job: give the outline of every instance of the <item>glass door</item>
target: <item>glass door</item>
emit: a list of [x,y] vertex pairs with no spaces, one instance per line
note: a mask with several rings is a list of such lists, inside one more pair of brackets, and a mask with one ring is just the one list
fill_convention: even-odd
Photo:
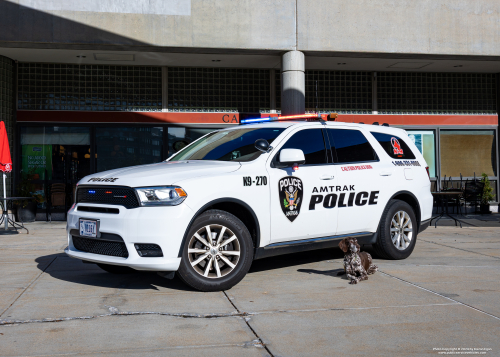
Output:
[[39,204],[39,208],[43,210],[47,209],[52,213],[66,213],[74,200],[74,194],[77,182],[85,176],[90,174],[90,128],[78,127],[41,126],[37,127],[21,127],[21,176],[30,178],[34,186],[34,194],[41,194],[45,201]]

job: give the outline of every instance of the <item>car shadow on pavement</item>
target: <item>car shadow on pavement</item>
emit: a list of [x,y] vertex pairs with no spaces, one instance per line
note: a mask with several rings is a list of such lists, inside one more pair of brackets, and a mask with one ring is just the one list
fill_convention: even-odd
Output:
[[[172,280],[161,277],[154,272],[138,271],[128,274],[114,274],[104,271],[95,264],[85,264],[80,260],[71,258],[62,253],[41,256],[35,259],[38,269],[56,279],[73,283],[99,287],[138,290],[158,290],[162,288],[186,291],[196,291],[182,282],[176,275]],[[250,269],[249,274],[257,272],[266,271],[332,260],[336,260],[341,264],[344,254],[339,248],[330,248],[276,256],[254,261]],[[337,272],[343,269],[337,269],[322,271],[311,269],[297,269],[300,273],[319,274],[336,277]],[[341,276],[337,278],[345,278]]]
[[128,274],[114,274],[104,271],[95,264],[87,264],[79,260],[71,258],[63,253],[41,256],[35,259],[38,269],[56,279],[73,283],[87,285],[96,287],[113,288],[136,290],[159,290],[159,288],[163,288],[186,291],[196,291],[182,282],[177,276],[173,279],[167,279],[159,276],[156,272],[138,271]]
[[254,261],[250,270],[249,273],[271,270],[312,263],[323,261],[343,259],[344,254],[339,248],[329,248],[327,249],[315,250],[272,257]]

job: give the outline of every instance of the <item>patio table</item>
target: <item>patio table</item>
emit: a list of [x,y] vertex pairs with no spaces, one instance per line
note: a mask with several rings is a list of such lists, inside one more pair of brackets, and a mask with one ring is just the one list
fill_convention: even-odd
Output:
[[[0,234],[16,234],[18,229],[25,229],[29,235],[29,230],[24,226],[23,222],[19,223],[9,218],[8,213],[9,207],[13,212],[13,207],[14,201],[22,201],[33,200],[33,197],[7,197],[3,198],[0,198],[0,206],[3,213],[0,220],[0,226],[5,225],[5,229],[0,229]],[[15,230],[14,232],[8,229],[9,223]]]
[[460,191],[442,191],[440,192],[431,192],[436,199],[439,203],[438,211],[441,210],[439,214],[431,218],[430,223],[432,226],[432,221],[436,218],[435,224],[435,228],[437,228],[437,222],[446,215],[447,216],[455,221],[456,227],[458,222],[462,229],[462,222],[467,223],[450,215],[448,211],[448,198],[456,197],[458,199],[464,194]]

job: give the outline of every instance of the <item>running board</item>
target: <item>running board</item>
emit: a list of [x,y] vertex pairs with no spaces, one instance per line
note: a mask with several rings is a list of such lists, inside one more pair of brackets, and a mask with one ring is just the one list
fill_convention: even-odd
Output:
[[337,247],[339,242],[344,238],[353,237],[357,239],[359,244],[371,244],[375,243],[377,237],[376,233],[366,232],[359,232],[361,233],[356,233],[324,237],[300,240],[275,243],[256,249],[254,260],[280,255],[327,248]]

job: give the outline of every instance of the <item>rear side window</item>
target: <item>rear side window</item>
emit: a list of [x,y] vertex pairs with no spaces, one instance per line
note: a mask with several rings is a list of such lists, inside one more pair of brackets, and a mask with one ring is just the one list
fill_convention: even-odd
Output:
[[411,150],[405,142],[399,137],[392,135],[382,133],[372,132],[371,133],[390,157],[396,159],[415,159],[415,156]]
[[327,129],[328,135],[330,140],[330,144],[332,148],[332,153],[336,153],[337,158],[336,162],[341,163],[345,163],[364,162],[377,160],[378,158],[372,147],[363,134],[359,130],[339,129]]
[[317,164],[327,164],[327,155],[322,132],[322,129],[305,129],[296,133],[283,145],[281,149],[301,149],[303,152],[306,160],[305,165]]

